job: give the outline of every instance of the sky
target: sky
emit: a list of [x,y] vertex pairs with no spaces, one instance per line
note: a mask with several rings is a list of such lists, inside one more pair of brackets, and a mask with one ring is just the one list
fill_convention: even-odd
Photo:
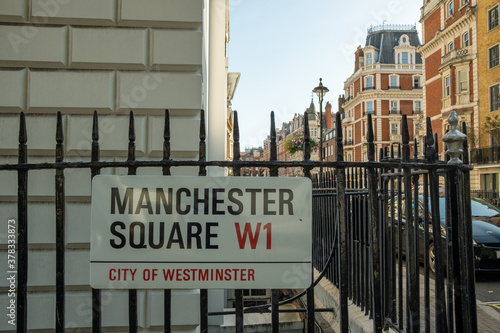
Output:
[[332,104],[332,111],[337,112],[338,96],[344,93],[343,83],[354,72],[354,53],[358,45],[364,46],[367,27],[385,24],[416,24],[421,37],[420,12],[423,0],[350,0],[346,1],[334,0],[229,0],[230,40],[227,47],[229,71],[242,73],[232,103],[232,109],[238,111],[241,149],[262,146],[264,140],[270,132],[270,112],[275,111],[276,126],[281,127],[282,122],[289,122],[296,113],[302,113],[309,107],[312,97],[319,113],[318,97],[311,92],[319,83],[320,77],[329,91],[324,98],[323,109],[327,101]]

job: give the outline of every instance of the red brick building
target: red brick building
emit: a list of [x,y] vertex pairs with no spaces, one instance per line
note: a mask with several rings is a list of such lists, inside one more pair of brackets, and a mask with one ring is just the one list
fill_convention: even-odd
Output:
[[[418,50],[423,59],[424,69],[423,91],[425,116],[431,118],[433,131],[438,134],[439,151],[442,158],[444,153],[441,139],[447,128],[447,118],[452,110],[456,110],[461,121],[465,121],[472,130],[478,135],[479,123],[478,113],[477,48],[476,8],[477,0],[424,0],[421,16],[423,44]],[[476,144],[475,139],[469,140],[471,147]]]
[[366,142],[367,126],[367,115],[372,114],[374,129],[376,150],[402,142],[402,114],[407,114],[411,141],[416,134],[421,135],[422,131],[418,127],[422,117],[422,60],[416,49],[421,45],[415,26],[384,25],[368,29],[365,47],[359,46],[355,54],[354,72],[344,83],[345,92],[343,105],[344,117],[342,123],[345,161],[367,161],[367,146]]

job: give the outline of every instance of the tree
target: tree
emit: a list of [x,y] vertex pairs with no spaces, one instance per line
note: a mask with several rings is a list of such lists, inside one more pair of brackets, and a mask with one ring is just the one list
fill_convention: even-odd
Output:
[[500,120],[499,115],[496,115],[492,117],[488,116],[484,119],[486,120],[484,124],[483,125],[483,130],[489,134],[490,134],[491,139],[492,143],[492,146],[496,146],[500,145]]

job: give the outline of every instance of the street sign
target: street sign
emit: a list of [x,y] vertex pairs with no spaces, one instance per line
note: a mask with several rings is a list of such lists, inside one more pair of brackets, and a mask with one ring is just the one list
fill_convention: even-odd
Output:
[[92,182],[90,284],[95,289],[175,289],[198,288],[249,289],[308,288],[312,282],[312,198],[311,181],[306,178],[137,176],[103,176],[95,176]]

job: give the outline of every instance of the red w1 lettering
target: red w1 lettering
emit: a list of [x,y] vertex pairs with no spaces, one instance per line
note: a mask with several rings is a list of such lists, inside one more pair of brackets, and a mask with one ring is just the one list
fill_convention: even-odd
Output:
[[[235,223],[236,233],[240,249],[244,249],[246,245],[247,236],[248,237],[251,249],[256,249],[259,237],[262,223],[258,222],[254,233],[251,223],[245,223],[243,231],[243,236],[240,227],[240,223]],[[271,223],[267,223],[261,228],[267,231],[266,244],[266,249],[271,249]]]

